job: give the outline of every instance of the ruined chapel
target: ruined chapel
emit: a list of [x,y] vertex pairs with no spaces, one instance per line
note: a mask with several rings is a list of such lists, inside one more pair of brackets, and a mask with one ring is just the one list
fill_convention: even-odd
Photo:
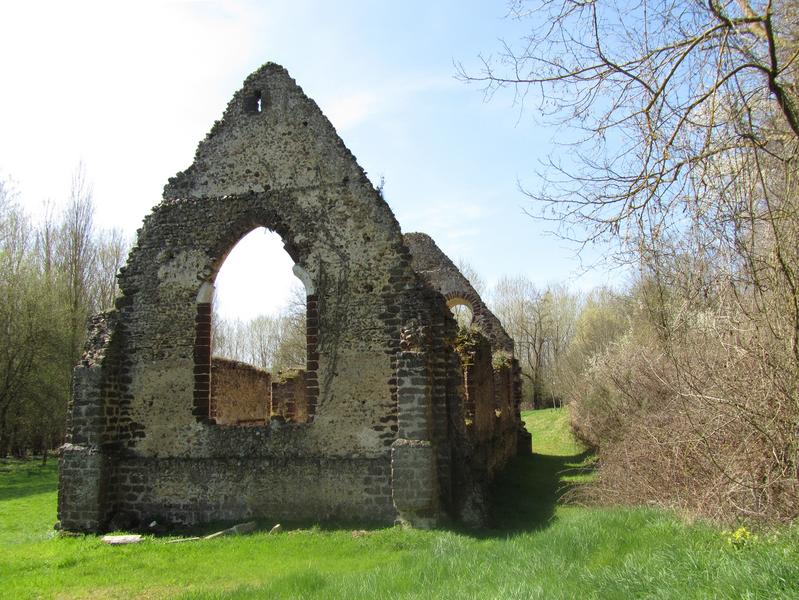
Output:
[[[168,181],[161,201],[146,218],[126,264],[118,275],[120,294],[113,309],[92,317],[85,352],[74,373],[67,439],[61,450],[58,513],[62,529],[91,532],[139,526],[153,520],[173,526],[255,518],[338,520],[435,526],[453,521],[480,526],[486,517],[488,485],[496,473],[517,453],[530,452],[530,438],[519,419],[520,377],[511,339],[462,274],[426,234],[403,234],[392,212],[321,111],[281,66],[269,63],[250,75],[197,149],[194,164]],[[212,304],[215,276],[228,253],[244,235],[262,226],[280,235],[307,294],[307,359],[304,368],[284,377],[211,355]],[[459,330],[449,308],[466,303],[474,315],[472,328]]]

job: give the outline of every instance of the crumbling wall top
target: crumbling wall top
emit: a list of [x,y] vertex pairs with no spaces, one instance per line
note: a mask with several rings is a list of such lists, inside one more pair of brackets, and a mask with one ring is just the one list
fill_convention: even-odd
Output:
[[473,324],[484,333],[491,342],[493,349],[513,353],[513,340],[507,333],[499,320],[489,309],[468,280],[446,254],[440,249],[432,238],[426,234],[418,232],[404,234],[403,238],[411,253],[413,268],[426,282],[431,287],[443,295],[450,306],[461,304],[467,304],[473,313]]
[[246,79],[242,87],[231,99],[221,120],[217,121],[198,146],[193,164],[189,168],[170,179],[164,190],[164,199],[231,196],[291,189],[347,184],[371,186],[365,174],[316,103],[308,97],[283,67],[274,63],[266,63]]

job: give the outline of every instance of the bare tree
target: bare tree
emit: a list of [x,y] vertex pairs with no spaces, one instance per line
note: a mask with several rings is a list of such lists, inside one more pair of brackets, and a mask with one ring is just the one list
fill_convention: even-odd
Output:
[[307,326],[306,322],[307,300],[305,289],[299,285],[294,285],[291,291],[288,306],[281,312],[280,319],[282,325],[279,334],[279,338],[272,367],[273,371],[278,372],[291,369],[305,369],[307,357]]
[[90,284],[90,305],[94,311],[103,310],[113,307],[118,290],[116,275],[124,264],[129,250],[129,244],[121,230],[114,228],[109,230],[99,232],[95,242],[96,250],[95,267],[92,271],[92,278]]
[[493,309],[514,341],[516,353],[522,367],[522,374],[528,385],[533,406],[538,408],[548,405],[557,405],[560,401],[560,394],[556,387],[555,377],[558,364],[572,340],[578,315],[579,299],[562,286],[550,286],[540,291],[531,280],[523,277],[505,278],[498,282],[493,294]]
[[88,181],[84,165],[80,163],[73,173],[71,187],[68,202],[63,214],[60,237],[59,266],[66,279],[67,304],[70,316],[71,346],[70,356],[72,365],[77,363],[81,349],[81,342],[85,333],[86,318],[90,312],[89,298],[91,279],[96,261],[96,249],[94,241],[94,208],[92,187]]
[[214,355],[241,361],[275,373],[289,369],[304,369],[306,361],[306,300],[303,288],[296,285],[292,290],[287,306],[276,315],[260,315],[248,321],[233,319],[224,319],[214,310],[212,318],[212,351]]
[[488,289],[484,279],[473,265],[463,258],[459,258],[457,262],[457,267],[461,274],[466,278],[477,293],[485,299]]
[[37,232],[36,248],[40,267],[48,283],[54,284],[56,279],[56,274],[57,246],[59,239],[59,225],[54,214],[55,208],[54,204],[49,200],[44,203],[44,214]]
[[790,0],[750,3],[745,0],[644,0],[625,4],[568,0],[511,1],[511,15],[531,23],[531,32],[517,45],[505,44],[497,60],[484,59],[481,73],[469,73],[461,67],[461,77],[486,84],[487,93],[511,86],[521,103],[533,96],[541,113],[554,122],[581,131],[566,157],[552,158],[547,173],[548,189],[527,192],[553,209],[542,214],[579,228],[585,240],[607,235],[635,245],[643,236],[654,241],[682,223],[677,210],[687,203],[696,205],[717,182],[707,171],[708,164],[734,163],[767,155],[786,163],[794,160],[799,136],[797,10]]
[[794,424],[799,420],[799,170],[799,9],[791,0],[642,0],[624,4],[570,0],[512,1],[512,16],[530,22],[530,33],[518,44],[505,44],[498,58],[484,60],[482,73],[460,75],[485,84],[488,94],[510,86],[522,103],[534,98],[543,117],[568,128],[574,141],[565,153],[553,155],[545,167],[545,187],[526,191],[537,203],[532,213],[558,222],[562,235],[584,243],[600,239],[616,243],[617,259],[638,265],[640,273],[633,296],[647,317],[638,321],[624,338],[592,357],[597,411],[614,412],[613,427],[605,428],[603,467],[614,489],[628,491],[628,498],[655,500],[693,510],[768,519],[792,519],[798,512],[794,491],[799,445]]

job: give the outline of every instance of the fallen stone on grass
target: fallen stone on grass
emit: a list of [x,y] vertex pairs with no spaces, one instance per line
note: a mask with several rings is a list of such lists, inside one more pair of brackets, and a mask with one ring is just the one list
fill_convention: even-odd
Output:
[[111,545],[118,545],[131,544],[138,543],[142,541],[142,536],[138,534],[133,534],[131,535],[106,535],[101,538],[104,543]]

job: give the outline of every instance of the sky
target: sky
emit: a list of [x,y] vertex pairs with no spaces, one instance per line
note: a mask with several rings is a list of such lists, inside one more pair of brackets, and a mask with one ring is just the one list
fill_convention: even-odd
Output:
[[[97,226],[121,228],[132,240],[145,215],[159,202],[165,181],[191,164],[196,147],[248,74],[267,61],[281,63],[328,117],[375,185],[384,182],[384,195],[404,231],[427,232],[453,260],[466,260],[491,286],[502,276],[524,275],[538,284],[562,283],[584,291],[613,277],[601,269],[584,272],[583,265],[595,261],[592,255],[578,259],[575,249],[548,232],[552,225],[535,221],[523,212],[532,206],[518,185],[536,189],[540,164],[570,132],[541,125],[533,106],[521,111],[510,91],[487,100],[479,86],[457,80],[455,63],[477,73],[480,55],[496,54],[502,39],[517,40],[528,26],[507,18],[505,3],[464,0],[383,2],[373,1],[160,1],[114,2],[5,0],[0,3],[0,85],[0,176],[12,178],[22,203],[35,215],[45,200],[64,202],[72,173],[81,161],[93,186]],[[223,316],[246,318],[277,309],[288,293],[291,263],[276,238],[256,233],[236,246],[216,280]],[[256,269],[284,275],[280,290],[252,288]]]

